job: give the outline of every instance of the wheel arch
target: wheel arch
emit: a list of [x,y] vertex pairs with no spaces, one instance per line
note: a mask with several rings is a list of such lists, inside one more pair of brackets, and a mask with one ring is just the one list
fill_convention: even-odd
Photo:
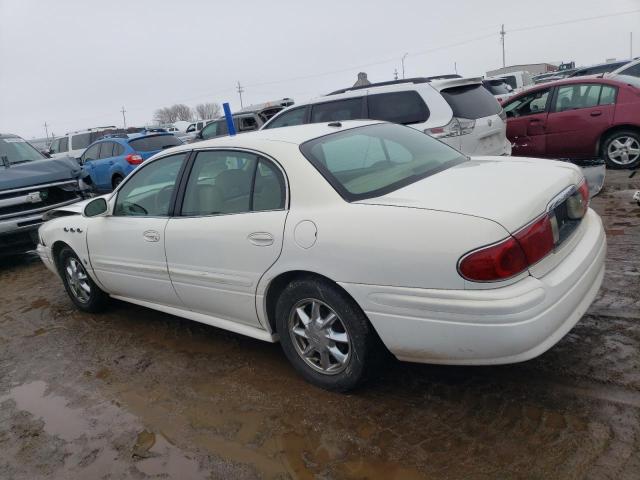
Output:
[[601,134],[598,140],[596,147],[596,155],[604,157],[604,152],[602,151],[604,143],[609,136],[619,131],[630,130],[640,134],[640,126],[632,124],[619,124],[610,127]]
[[[353,296],[334,280],[324,275],[312,271],[304,270],[292,270],[281,272],[270,281],[265,289],[264,300],[263,304],[265,309],[266,318],[272,333],[277,333],[275,313],[277,301],[280,295],[284,290],[292,281],[303,278],[315,278],[332,284],[346,294],[362,310],[360,306]],[[364,310],[363,313],[366,317]]]
[[71,246],[65,242],[61,240],[56,240],[51,247],[52,259],[59,272],[60,270],[59,259],[60,253],[66,246],[72,250],[74,249]]

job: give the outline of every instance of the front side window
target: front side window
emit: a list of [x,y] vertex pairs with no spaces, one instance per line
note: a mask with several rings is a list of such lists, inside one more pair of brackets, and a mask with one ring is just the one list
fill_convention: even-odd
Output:
[[60,150],[60,146],[59,148],[60,143],[60,139],[55,139],[51,144],[49,148],[51,154],[58,153]]
[[83,162],[87,162],[95,160],[99,158],[100,144],[94,144],[84,152],[82,156],[82,160]]
[[58,152],[60,153],[67,152],[68,150],[68,137],[64,137],[60,139],[59,148]]
[[284,182],[281,173],[274,165],[252,153],[233,151],[207,151],[198,153],[187,183],[182,210],[183,216],[199,216],[242,213],[253,211],[280,209],[284,207]]
[[407,125],[407,124],[422,123],[428,119],[429,115],[428,109],[424,101],[418,92],[412,91],[406,91],[404,92],[398,92],[379,94],[375,94],[367,96],[369,118]]
[[219,136],[226,135],[228,131],[226,120],[221,120],[219,121],[211,122],[202,129],[201,133],[202,139],[207,139],[214,138]]
[[465,161],[466,157],[447,145],[415,129],[394,124],[376,124],[347,130],[328,135],[306,142],[300,147],[303,154],[339,193],[348,201],[376,197],[410,184]]
[[195,124],[190,124],[187,129],[186,132],[187,133],[193,132],[197,129],[196,128]]
[[257,130],[258,126],[256,119],[253,117],[239,117],[238,119],[239,127],[239,131],[250,131]]
[[168,216],[172,197],[180,169],[187,153],[181,153],[159,159],[143,166],[135,171],[121,188],[116,199],[114,211],[114,216],[148,216],[161,217]]
[[601,91],[601,85],[595,84],[576,84],[559,87],[556,98],[554,111],[559,112],[570,110],[593,107],[598,105]]
[[508,117],[517,117],[540,113],[544,112],[546,109],[547,102],[549,95],[549,90],[544,90],[531,93],[511,102],[504,106],[504,111]]
[[305,118],[306,107],[300,107],[288,111],[282,114],[276,118],[274,120],[264,127],[265,129],[285,127],[288,126],[303,125]]
[[91,142],[90,133],[82,133],[84,134],[79,134],[71,136],[72,149],[76,150],[83,149],[87,148]]
[[362,97],[358,98],[352,98],[324,103],[314,104],[311,108],[311,123],[315,123],[359,119],[365,118],[362,107]]
[[113,156],[113,147],[114,143],[112,142],[104,142],[100,143],[100,149],[99,158],[102,159],[109,158]]

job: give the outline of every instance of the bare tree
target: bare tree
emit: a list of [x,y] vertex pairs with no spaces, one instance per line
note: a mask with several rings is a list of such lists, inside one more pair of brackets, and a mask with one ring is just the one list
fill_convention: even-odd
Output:
[[169,108],[171,108],[175,113],[177,119],[173,121],[191,121],[194,117],[192,108],[184,104],[176,104]]
[[173,123],[180,120],[189,121],[193,120],[193,110],[189,106],[182,104],[176,104],[169,107],[160,108],[155,111],[153,119],[156,123],[161,124]]
[[217,103],[202,103],[195,106],[195,111],[199,119],[210,119],[219,117],[221,114],[221,106]]

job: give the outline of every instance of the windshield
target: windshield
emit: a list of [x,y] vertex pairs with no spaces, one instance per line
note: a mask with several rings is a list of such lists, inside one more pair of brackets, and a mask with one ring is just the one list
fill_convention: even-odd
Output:
[[415,129],[395,124],[384,123],[356,128],[321,137],[304,143],[300,148],[305,156],[346,200],[350,201],[379,196],[420,180],[466,160],[462,154],[445,144]]
[[513,90],[508,84],[503,81],[499,80],[492,80],[490,81],[484,81],[483,84],[488,91],[494,95],[499,95],[508,94]]
[[7,137],[3,138],[0,138],[0,166],[5,163],[5,156],[7,162],[10,164],[16,164],[45,159],[45,157],[29,143],[19,137]]

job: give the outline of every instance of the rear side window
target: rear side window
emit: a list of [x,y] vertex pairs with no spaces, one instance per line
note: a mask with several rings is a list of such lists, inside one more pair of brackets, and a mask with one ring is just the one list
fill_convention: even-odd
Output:
[[88,147],[91,142],[90,133],[82,133],[84,134],[79,134],[71,136],[72,144],[72,149],[76,150],[80,149],[84,149]]
[[501,106],[490,92],[489,92],[481,85],[468,85],[464,86],[449,88],[440,92],[452,109],[454,117],[469,119],[476,119],[499,114],[501,110]]
[[604,105],[615,104],[616,88],[614,87],[603,85],[602,90],[600,96],[599,105]]
[[276,118],[274,120],[264,127],[265,129],[285,127],[288,126],[303,125],[305,118],[306,107],[300,107],[288,111],[282,114]]
[[183,144],[178,138],[173,135],[157,135],[155,136],[150,136],[134,139],[129,141],[129,145],[135,150],[144,152],[149,151],[160,150]]
[[429,115],[429,111],[421,96],[416,91],[406,91],[404,92],[398,92],[369,95],[367,99],[369,118],[407,125],[407,124],[422,123],[428,119]]
[[559,112],[569,110],[593,107],[598,105],[601,92],[601,86],[596,84],[578,84],[559,87],[556,99],[554,111]]
[[311,123],[315,123],[348,120],[365,118],[363,111],[363,97],[358,98],[353,98],[318,104],[313,104],[311,112]]
[[113,152],[113,156],[118,156],[123,155],[124,151],[124,147],[122,145],[115,143],[114,142]]

